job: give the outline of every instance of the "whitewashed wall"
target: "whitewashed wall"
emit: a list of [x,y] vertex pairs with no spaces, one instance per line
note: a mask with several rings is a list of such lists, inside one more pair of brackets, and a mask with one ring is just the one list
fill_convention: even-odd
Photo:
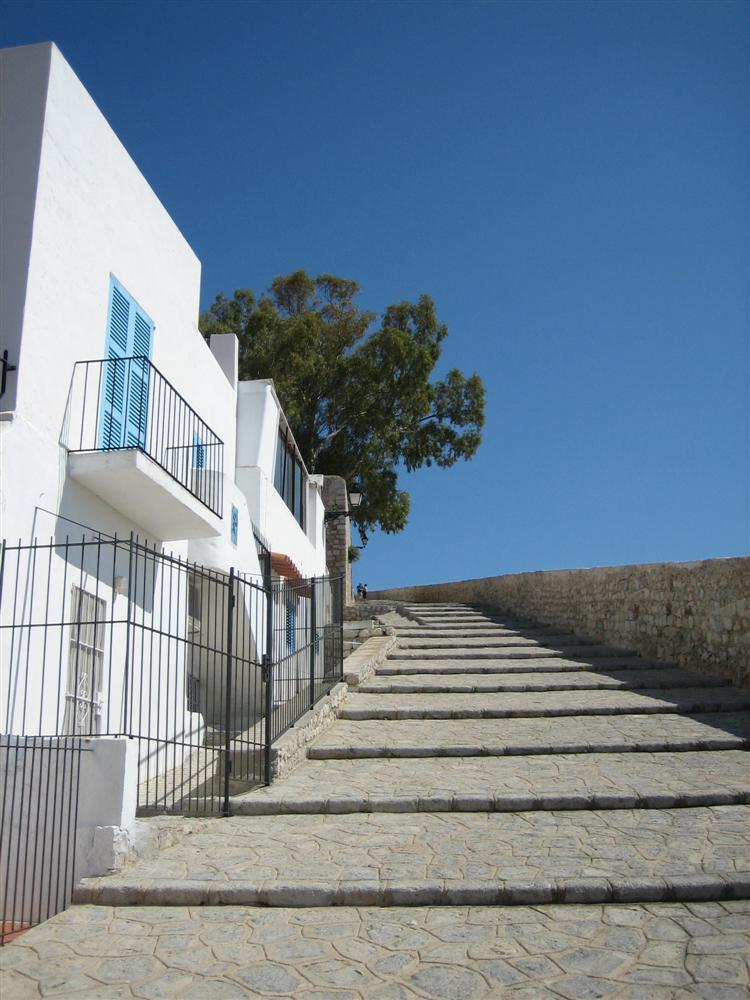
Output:
[[[46,44],[1,52],[3,181],[0,192],[3,226],[2,342],[18,368],[0,405],[0,441],[3,475],[0,490],[0,535],[12,541],[56,540],[46,571],[46,589],[60,598],[55,631],[3,632],[4,662],[14,664],[0,684],[0,699],[10,710],[0,725],[10,732],[56,733],[61,725],[70,641],[70,589],[73,582],[105,599],[108,618],[124,597],[116,595],[106,575],[89,566],[75,581],[63,553],[66,535],[74,542],[104,534],[145,537],[144,529],[67,475],[66,419],[75,362],[104,357],[111,276],[115,277],[154,322],[152,362],[224,443],[224,511],[220,537],[168,543],[168,549],[178,556],[226,573],[231,565],[248,575],[261,573],[251,526],[255,523],[275,550],[289,555],[304,575],[324,575],[323,509],[318,481],[308,481],[308,528],[303,532],[273,486],[281,410],[271,382],[237,384],[237,338],[216,336],[208,347],[198,329],[200,262],[69,65],[54,45]],[[165,732],[199,742],[203,718],[184,716],[185,654],[175,650],[172,708],[165,710],[156,691],[146,697],[141,722],[128,728],[146,737]],[[113,718],[121,717],[124,685],[124,643],[115,624],[105,637],[106,682],[101,690]],[[34,566],[28,565],[21,593],[28,622],[37,617],[44,598]],[[171,598],[177,641],[186,637],[184,580]],[[232,506],[238,508],[238,542],[230,538]],[[58,661],[52,670],[46,644],[52,636]],[[2,615],[17,617],[17,609],[6,600]],[[173,766],[178,762],[153,759],[146,766]],[[130,682],[148,684],[134,666]],[[155,608],[141,608],[145,628]],[[261,630],[255,638],[259,648],[266,643]]]
[[[108,532],[131,530],[131,526],[89,492],[66,479],[61,435],[74,361],[104,357],[110,276],[114,275],[154,321],[153,362],[225,443],[225,470],[234,466],[235,398],[232,386],[197,329],[201,264],[74,73],[54,46],[45,45],[3,54],[4,75],[19,111],[9,110],[3,145],[15,146],[17,135],[26,163],[17,164],[13,175],[36,174],[36,161],[30,115],[41,132],[32,239],[29,254],[13,424],[4,426],[4,465],[14,470],[13,489],[5,491],[4,527],[6,535],[28,537],[34,527],[34,507],[47,507]],[[48,73],[46,107],[37,103],[28,108],[22,98],[26,89],[38,94]],[[22,278],[23,252],[16,267],[17,278]]]
[[274,477],[279,426],[282,411],[271,380],[254,380],[239,383],[237,401],[237,450],[235,479],[246,499],[250,516],[267,539],[273,551],[286,554],[294,561],[303,576],[324,575],[326,571],[323,535],[323,508],[318,477],[308,477],[307,496],[307,523],[304,531],[274,487]]

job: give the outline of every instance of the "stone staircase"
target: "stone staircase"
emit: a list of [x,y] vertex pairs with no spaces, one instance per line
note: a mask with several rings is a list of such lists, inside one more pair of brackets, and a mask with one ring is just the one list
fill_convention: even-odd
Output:
[[379,624],[375,617],[369,618],[360,618],[344,620],[342,629],[343,633],[343,654],[344,658],[349,656],[369,638],[386,634],[387,630],[383,625]]
[[[87,880],[77,892],[78,906],[23,937],[30,940],[99,917],[110,948],[124,924],[134,920],[159,942],[177,922],[185,940],[223,919],[236,928],[221,940],[244,940],[244,948],[218,956],[212,937],[193,937],[192,955],[181,963],[159,956],[170,972],[142,971],[143,996],[162,995],[154,985],[180,969],[215,983],[206,996],[360,997],[374,999],[493,997],[747,997],[750,934],[750,692],[729,688],[722,681],[507,618],[465,606],[413,605],[395,627],[399,646],[339,709],[339,719],[310,746],[307,759],[282,782],[232,798],[233,816],[226,819],[159,818],[150,821],[175,836],[172,845],[142,858],[114,877]],[[287,943],[288,951],[268,946],[275,939]],[[30,976],[22,960],[17,974]]]

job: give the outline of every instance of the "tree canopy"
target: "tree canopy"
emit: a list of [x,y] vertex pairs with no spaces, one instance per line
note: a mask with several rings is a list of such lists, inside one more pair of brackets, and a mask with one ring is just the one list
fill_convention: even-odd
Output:
[[354,304],[360,287],[353,281],[326,274],[313,277],[302,271],[274,279],[269,290],[258,299],[249,289],[237,290],[230,300],[220,293],[199,321],[203,336],[230,332],[238,335],[240,379],[272,378],[308,471],[359,480],[363,494],[362,504],[353,519],[363,532],[377,526],[387,532],[398,532],[405,526],[409,510],[409,494],[398,487],[398,469],[403,466],[410,471],[426,466],[451,467],[458,459],[470,459],[479,448],[484,420],[484,387],[479,375],[466,376],[454,368],[441,379],[432,378],[448,328],[438,320],[433,300],[427,295],[387,307],[380,319]]

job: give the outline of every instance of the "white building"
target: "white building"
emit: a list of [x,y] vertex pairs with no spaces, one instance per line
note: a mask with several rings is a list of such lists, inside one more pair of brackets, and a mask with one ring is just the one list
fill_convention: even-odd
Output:
[[[137,736],[139,779],[150,802],[164,799],[158,780],[170,774],[174,802],[175,769],[195,768],[209,784],[220,776],[207,748],[252,730],[266,702],[289,717],[319,689],[304,687],[323,656],[322,638],[333,598],[301,580],[326,575],[322,480],[307,474],[270,381],[237,382],[237,340],[231,335],[204,340],[198,329],[200,262],[58,49],[50,43],[0,52],[2,106],[0,352],[7,361],[0,406],[2,536],[7,539],[3,567],[0,705],[0,733],[44,735]],[[289,584],[267,601],[263,559]],[[225,671],[229,640],[224,624],[230,601],[234,607],[233,664]],[[268,733],[245,736],[245,767]],[[269,654],[281,664],[269,690],[262,667]],[[299,632],[310,640],[302,657]],[[228,681],[234,701],[226,710]]]
[[[271,384],[237,384],[236,338],[219,337],[209,347],[198,331],[201,264],[56,46],[45,44],[6,50],[1,54],[3,154],[0,320],[2,347],[17,370],[8,374],[1,404],[4,478],[0,511],[5,538],[40,536],[63,529],[48,517],[66,517],[110,534],[134,531],[151,540],[170,543],[170,550],[224,568],[234,564],[248,572],[259,571],[252,535],[251,517],[275,550],[290,557],[304,577],[325,573],[320,484],[302,469],[293,513],[273,488],[280,430],[287,428]],[[85,365],[86,361],[146,354],[154,369],[135,364]],[[237,508],[237,541],[232,539],[232,507]],[[144,449],[113,450],[129,443]]]

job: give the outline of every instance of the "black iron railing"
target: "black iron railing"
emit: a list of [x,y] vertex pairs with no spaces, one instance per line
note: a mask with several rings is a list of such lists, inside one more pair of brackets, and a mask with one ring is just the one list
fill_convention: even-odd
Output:
[[138,746],[138,812],[230,813],[232,794],[271,781],[272,744],[342,678],[343,579],[339,578],[272,579],[269,556],[263,576],[211,569],[166,553],[132,536],[125,539],[98,535],[12,545],[2,544],[0,555],[0,941],[68,906],[74,883],[81,754],[96,753],[97,736],[128,736]]
[[4,736],[0,736],[0,945],[68,907],[71,901],[76,877],[76,837],[78,826],[79,782],[84,741],[77,737]]
[[275,581],[273,587],[271,634],[273,676],[271,724],[270,728],[272,743],[289,728],[342,678],[343,646],[343,579],[339,577],[321,577],[308,579]]
[[223,475],[224,443],[156,367],[145,357],[130,357],[80,361],[75,364],[68,411],[67,445],[70,452],[113,451],[138,448],[215,514],[223,516]]

